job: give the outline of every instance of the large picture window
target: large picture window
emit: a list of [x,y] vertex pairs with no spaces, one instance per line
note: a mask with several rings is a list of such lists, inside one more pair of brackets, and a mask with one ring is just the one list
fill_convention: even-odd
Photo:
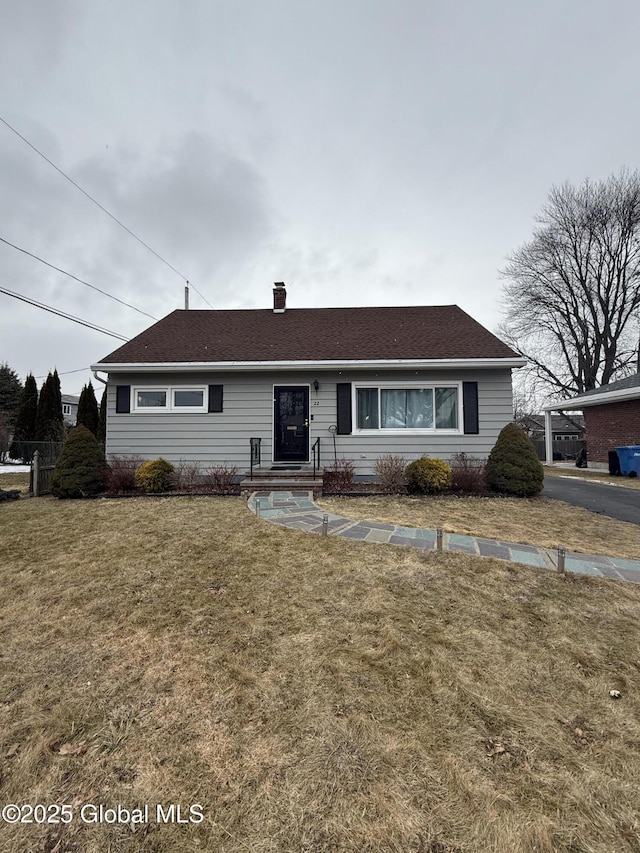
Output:
[[444,430],[457,431],[459,416],[459,386],[411,386],[397,386],[364,386],[356,387],[357,430]]

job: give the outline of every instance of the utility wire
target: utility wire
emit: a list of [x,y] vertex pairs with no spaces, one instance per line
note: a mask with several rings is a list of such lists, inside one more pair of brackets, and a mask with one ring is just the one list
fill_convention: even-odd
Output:
[[186,277],[186,276],[167,261],[156,251],[140,238],[119,219],[108,210],[89,193],[85,190],[8,122],[0,115],[0,122],[3,124],[18,137],[62,176],[91,201],[139,243],[187,283],[203,300],[210,308],[214,308],[208,301]]
[[0,286],[0,293],[7,295],[54,314],[77,323],[88,328],[102,333],[121,340],[125,342],[131,340],[117,333],[108,330],[56,309],[4,288]]
[[157,318],[138,308],[79,278],[65,270],[58,267],[50,263],[36,255],[20,247],[1,237],[0,242],[1,242],[57,271],[86,286],[145,316],[157,321]]
[[[85,372],[91,368],[88,366],[83,368],[69,371],[58,371],[58,375],[60,376],[78,373],[79,372]],[[47,375],[41,375],[33,377],[36,379],[45,379]]]

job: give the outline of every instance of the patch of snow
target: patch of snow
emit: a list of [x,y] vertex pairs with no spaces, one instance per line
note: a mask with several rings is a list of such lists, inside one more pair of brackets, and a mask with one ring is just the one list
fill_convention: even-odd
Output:
[[24,473],[30,471],[30,466],[21,464],[5,464],[0,466],[0,474],[13,473]]

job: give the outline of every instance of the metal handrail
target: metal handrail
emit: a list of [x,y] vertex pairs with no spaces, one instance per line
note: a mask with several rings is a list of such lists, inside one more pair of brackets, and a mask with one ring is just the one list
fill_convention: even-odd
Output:
[[312,447],[313,459],[313,479],[316,480],[316,471],[320,469],[320,438],[318,437]]
[[261,461],[261,437],[250,438],[250,479],[253,480],[253,472],[254,466],[260,467]]

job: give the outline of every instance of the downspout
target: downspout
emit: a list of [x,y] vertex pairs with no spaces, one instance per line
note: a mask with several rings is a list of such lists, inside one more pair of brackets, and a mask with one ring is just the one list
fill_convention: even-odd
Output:
[[553,461],[553,437],[551,415],[551,411],[545,409],[544,416],[545,442],[546,465],[552,465]]
[[[105,394],[106,392],[106,388],[108,384],[107,380],[101,378],[98,374],[96,370],[93,370],[92,372],[95,379],[105,385]],[[106,446],[106,422],[105,424],[105,448]],[[106,417],[106,411],[105,413],[105,419]]]

